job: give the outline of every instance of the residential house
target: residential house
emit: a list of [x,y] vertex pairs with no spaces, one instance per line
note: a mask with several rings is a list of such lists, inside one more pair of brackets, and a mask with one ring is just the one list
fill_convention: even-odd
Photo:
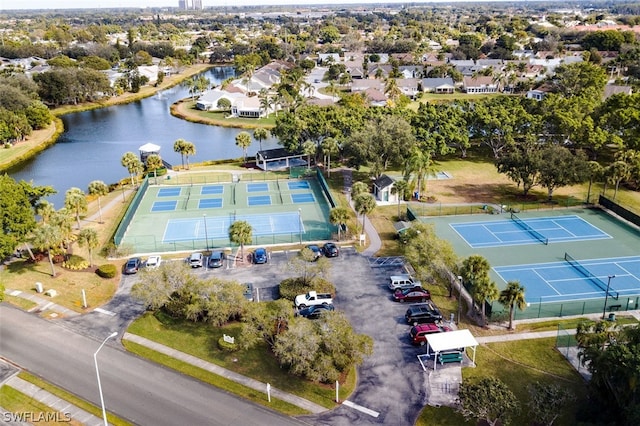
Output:
[[634,92],[631,86],[608,84],[604,88],[603,98],[606,99],[613,95],[622,93],[623,94],[630,95]]
[[337,53],[320,53],[318,56],[318,63],[321,64],[329,64],[333,63],[336,64],[342,61],[339,54]]
[[384,173],[373,182],[373,194],[377,201],[385,203],[397,203],[398,199],[398,194],[393,191],[395,181],[390,177],[385,174]]
[[421,80],[417,78],[400,78],[396,80],[396,84],[403,94],[413,99],[420,92],[420,88]]
[[448,77],[443,78],[425,78],[421,80],[422,86],[422,90],[425,92],[443,94],[450,94],[455,92],[455,84],[452,78]]
[[492,76],[483,76],[473,77],[465,76],[463,79],[463,91],[467,93],[498,93],[498,84],[494,82]]
[[380,91],[384,91],[384,81],[379,79],[367,79],[363,80],[354,80],[351,85],[351,92],[362,92],[367,90],[372,89]]
[[405,65],[403,66],[399,66],[399,72],[402,74],[403,78],[421,78],[423,75],[424,67],[421,65]]
[[382,90],[375,89],[373,88],[369,88],[363,92],[368,100],[371,106],[387,106],[387,97]]
[[387,64],[371,63],[368,66],[367,74],[367,78],[371,79],[380,78],[384,79],[388,78],[388,77],[392,70],[392,66]]

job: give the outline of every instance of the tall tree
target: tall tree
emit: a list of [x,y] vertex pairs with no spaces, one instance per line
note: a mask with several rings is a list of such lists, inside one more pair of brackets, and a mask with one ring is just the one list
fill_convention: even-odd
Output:
[[184,147],[186,142],[185,140],[180,138],[175,141],[173,147],[174,152],[179,153],[181,156],[182,167],[183,169],[185,168],[184,159]]
[[194,143],[187,141],[185,141],[183,151],[184,155],[186,158],[187,165],[187,169],[191,168],[190,167],[189,162],[189,157],[194,156],[196,153],[196,148]]
[[364,193],[360,194],[354,198],[354,207],[357,213],[362,215],[362,231],[364,234],[365,226],[366,215],[374,210],[377,204],[375,199],[372,194]]
[[589,161],[587,165],[589,181],[588,191],[587,196],[586,203],[589,204],[590,200],[592,185],[594,180],[599,181],[604,177],[604,168],[601,164],[596,161]]
[[361,181],[357,181],[352,184],[351,191],[351,195],[352,199],[355,199],[358,195],[363,194],[368,194],[369,192],[369,185],[366,183]]
[[542,383],[537,381],[527,387],[529,395],[528,405],[530,409],[531,418],[535,419],[537,424],[541,425],[552,426],[555,421],[562,412],[567,403],[575,399],[569,390],[556,384]]
[[424,282],[449,282],[449,271],[454,268],[458,260],[451,244],[446,240],[438,238],[435,231],[435,227],[431,224],[426,224],[420,223],[413,226],[403,234],[405,243],[404,252],[405,257],[409,263],[413,266],[417,277]]
[[234,221],[229,228],[229,238],[231,242],[240,245],[241,249],[241,256],[243,262],[244,260],[244,246],[251,243],[253,238],[253,229],[249,222],[243,221]]
[[80,231],[77,237],[78,244],[82,247],[87,246],[89,254],[90,262],[90,266],[93,266],[92,256],[93,250],[99,246],[99,241],[98,234],[96,230],[92,228],[85,228]]
[[66,208],[75,214],[77,225],[78,231],[81,227],[80,222],[80,214],[87,212],[87,205],[86,194],[79,188],[73,187],[66,191],[64,203]]
[[238,134],[235,139],[236,146],[237,146],[243,150],[243,158],[245,163],[246,163],[247,155],[247,151],[249,147],[251,144],[251,137],[249,133],[245,131],[239,133]]
[[[405,180],[413,184],[413,187],[418,194],[417,199],[420,199],[422,192],[425,187],[425,183],[429,174],[433,171],[431,157],[428,152],[424,151],[417,145],[411,149],[410,155],[406,159],[404,171],[404,180]],[[411,179],[413,175],[415,178]]]
[[407,181],[403,179],[394,182],[393,186],[391,189],[392,193],[397,195],[397,200],[398,211],[397,213],[398,219],[399,221],[401,216],[400,213],[400,206],[401,202],[405,199],[406,195],[409,185]]
[[525,288],[521,286],[518,281],[509,281],[506,288],[500,292],[498,300],[502,305],[509,307],[509,324],[508,329],[513,331],[513,323],[516,306],[519,310],[523,310],[526,306],[525,293]]
[[306,156],[307,154],[307,169],[310,169],[310,163],[312,154],[313,155],[315,155],[317,148],[316,144],[309,140],[308,140],[303,143],[302,147],[302,151]]
[[539,143],[531,138],[526,138],[526,140],[520,143],[510,145],[505,153],[496,160],[496,166],[499,173],[503,173],[519,187],[522,185],[522,192],[524,196],[527,196],[530,190],[538,184],[539,174],[539,170],[541,159],[541,149]]
[[482,324],[485,325],[485,301],[498,299],[498,290],[494,282],[490,278],[489,273],[491,268],[487,259],[480,255],[472,255],[463,260],[460,273],[464,281],[470,284],[472,296],[475,302],[481,306]]
[[126,152],[121,159],[122,166],[126,168],[130,176],[131,184],[133,187],[135,184],[134,178],[143,171],[144,166],[136,154],[132,152]]
[[548,200],[551,201],[553,195],[553,191],[557,188],[584,182],[588,177],[588,167],[586,155],[582,151],[572,152],[568,149],[562,146],[554,144],[549,144],[542,149],[540,153],[539,174],[539,181],[541,186],[546,188],[548,193]]
[[461,383],[458,395],[458,411],[468,420],[472,419],[483,420],[489,425],[494,426],[501,424],[505,425],[509,423],[510,417],[516,414],[520,411],[519,403],[517,398],[504,382],[494,377],[485,377],[469,383],[465,382]]
[[0,227],[2,232],[0,232],[0,259],[3,259],[15,252],[17,245],[25,240],[36,224],[33,209],[24,186],[18,183],[12,178],[5,174],[0,176],[0,218]]
[[263,128],[258,128],[254,130],[253,136],[259,143],[259,148],[261,152],[262,150],[262,141],[267,139],[268,135],[268,133],[267,129]]
[[327,168],[326,168],[328,176],[330,176],[331,168],[331,156],[339,153],[339,145],[336,139],[332,137],[328,137],[322,142],[321,147],[322,151],[327,159]]
[[45,223],[41,223],[33,230],[33,236],[32,243],[38,250],[47,251],[49,261],[51,269],[51,276],[55,277],[56,273],[53,261],[53,252],[63,243],[63,238],[60,227],[53,224]]
[[330,223],[337,226],[338,232],[338,240],[340,240],[341,230],[346,223],[349,218],[349,210],[343,207],[336,207],[331,209],[329,213],[329,217]]
[[88,192],[89,194],[97,197],[98,204],[99,208],[99,213],[100,223],[103,223],[101,205],[101,197],[107,195],[109,192],[109,188],[104,182],[99,180],[96,180],[89,183]]

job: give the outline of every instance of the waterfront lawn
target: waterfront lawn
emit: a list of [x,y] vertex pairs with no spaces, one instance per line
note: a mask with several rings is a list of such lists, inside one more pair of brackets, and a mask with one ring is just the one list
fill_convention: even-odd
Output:
[[[251,349],[232,352],[225,352],[219,349],[217,343],[224,333],[239,339],[241,327],[241,323],[231,323],[221,327],[214,327],[210,324],[194,322],[173,318],[161,312],[153,313],[148,312],[132,323],[128,330],[129,333],[135,334],[181,351],[264,383],[269,383],[276,388],[302,397],[328,408],[335,408],[335,388],[333,384],[327,385],[308,381],[291,375],[281,367],[264,342]],[[340,389],[341,400],[344,400],[355,389],[355,371],[343,377]],[[155,357],[150,358],[155,361]]]
[[271,128],[275,126],[275,114],[257,119],[249,118],[231,117],[229,111],[205,111],[197,109],[195,100],[182,100],[172,105],[171,110],[172,114],[180,118],[190,121],[200,123],[225,127],[230,127],[250,129],[261,127],[267,128]]

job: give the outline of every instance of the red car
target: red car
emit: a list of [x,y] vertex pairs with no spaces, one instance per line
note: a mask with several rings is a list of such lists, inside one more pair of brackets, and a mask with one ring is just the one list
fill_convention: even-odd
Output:
[[425,302],[431,299],[430,292],[424,288],[419,287],[402,290],[400,289],[396,290],[393,297],[395,301],[398,301],[402,303],[407,302]]
[[424,346],[427,341],[427,335],[437,333],[451,331],[448,327],[444,326],[439,326],[435,324],[430,323],[423,324],[417,325],[411,328],[409,333],[411,341],[413,345],[417,345]]

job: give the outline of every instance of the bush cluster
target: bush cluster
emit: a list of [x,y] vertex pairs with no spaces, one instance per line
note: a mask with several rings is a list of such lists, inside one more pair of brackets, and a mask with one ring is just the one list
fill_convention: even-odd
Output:
[[293,301],[297,295],[306,293],[309,291],[316,291],[319,293],[331,293],[334,297],[336,292],[335,286],[331,282],[319,277],[313,279],[310,284],[306,284],[303,277],[297,277],[295,278],[289,278],[282,281],[279,286],[280,297],[289,300]]
[[85,269],[89,267],[89,262],[81,256],[75,255],[70,255],[66,260],[62,262],[62,267],[72,270],[81,270]]
[[238,345],[235,343],[230,343],[225,341],[223,336],[218,339],[218,346],[222,351],[227,352],[233,352],[238,350]]
[[117,273],[117,269],[116,265],[112,264],[103,264],[105,265],[101,265],[96,271],[96,274],[103,278],[111,278],[115,277]]

